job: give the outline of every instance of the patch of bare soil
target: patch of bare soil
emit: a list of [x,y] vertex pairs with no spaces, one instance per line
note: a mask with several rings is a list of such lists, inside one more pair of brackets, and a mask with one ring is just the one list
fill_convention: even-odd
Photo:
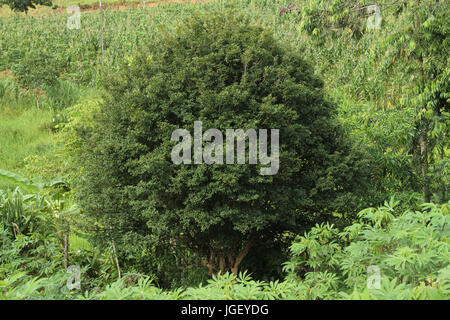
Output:
[[[125,2],[108,3],[102,4],[102,9],[117,10],[121,10],[129,8],[135,9],[136,8],[141,8],[145,5],[146,8],[149,8],[164,4],[173,3],[205,3],[210,0],[162,0],[160,1],[147,2],[145,1]],[[80,5],[80,11],[85,12],[99,11],[99,3],[95,1],[95,3],[83,5]],[[60,8],[54,10],[58,13],[66,13],[66,8]]]
[[10,71],[11,70],[5,69],[7,70],[0,71],[0,78],[14,78],[14,77]]

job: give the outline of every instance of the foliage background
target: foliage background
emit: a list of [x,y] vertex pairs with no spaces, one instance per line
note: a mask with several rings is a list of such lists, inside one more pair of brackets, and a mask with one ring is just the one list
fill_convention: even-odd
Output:
[[[448,209],[449,153],[448,124],[448,1],[376,1],[381,9],[381,29],[367,30],[367,1],[334,1],[298,0],[284,15],[279,12],[288,5],[283,1],[232,0],[193,4],[171,4],[152,9],[104,11],[105,24],[103,70],[100,56],[98,15],[94,12],[83,12],[81,30],[67,30],[65,14],[27,16],[18,14],[0,20],[0,159],[0,187],[3,191],[2,210],[1,284],[6,298],[127,298],[238,297],[267,298],[270,291],[277,298],[413,299],[448,298],[448,265],[438,257],[448,259],[448,223]],[[174,30],[176,22],[195,11],[207,12],[232,9],[247,15],[252,23],[272,29],[277,40],[292,47],[312,65],[315,75],[323,79],[326,99],[337,106],[338,117],[354,148],[364,155],[370,165],[371,189],[361,200],[361,208],[369,206],[379,208],[365,211],[351,221],[343,219],[349,212],[335,212],[332,221],[324,221],[301,237],[299,233],[284,234],[273,242],[262,244],[270,258],[261,259],[257,252],[241,264],[243,269],[253,268],[254,282],[244,276],[238,281],[231,275],[220,275],[210,280],[203,268],[178,268],[177,257],[193,258],[185,247],[177,251],[161,249],[144,250],[139,246],[119,258],[123,273],[120,282],[111,240],[100,246],[87,231],[95,223],[76,208],[72,192],[85,169],[73,165],[80,143],[79,134],[87,135],[94,129],[105,81],[102,70],[118,72],[121,64],[132,63],[135,56],[147,43],[158,39],[161,28]],[[62,235],[67,229],[70,220],[70,260],[83,268],[83,293],[69,292],[64,284],[69,275],[64,272]],[[382,289],[374,291],[365,288],[366,266],[374,262],[382,268]],[[59,175],[67,182],[65,191],[49,187]],[[13,195],[15,186],[20,186],[25,196]],[[35,63],[47,57],[54,62],[50,65]],[[23,227],[35,218],[46,223],[32,223],[33,228]],[[55,212],[65,212],[63,220],[54,218]],[[39,75],[28,84],[27,73]],[[367,260],[361,259],[359,249],[367,253]],[[46,74],[57,80],[46,83]],[[436,205],[422,206],[423,199]],[[22,200],[31,205],[21,209]],[[356,230],[350,241],[350,230]],[[25,232],[15,235],[17,228]],[[404,235],[402,227],[411,231]],[[141,273],[145,269],[148,281]],[[14,213],[6,216],[6,209]],[[305,258],[305,252],[314,256]]]

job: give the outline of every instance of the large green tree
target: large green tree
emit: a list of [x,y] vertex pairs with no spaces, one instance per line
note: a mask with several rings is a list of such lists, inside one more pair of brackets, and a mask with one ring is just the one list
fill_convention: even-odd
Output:
[[[86,213],[98,221],[98,231],[117,239],[119,253],[128,250],[122,243],[137,245],[151,237],[155,244],[166,243],[174,247],[186,247],[200,257],[210,273],[229,270],[236,273],[241,262],[253,247],[290,231],[304,230],[319,220],[329,218],[337,212],[351,214],[360,203],[358,192],[365,192],[361,179],[366,176],[367,165],[352,150],[335,117],[335,106],[324,99],[323,83],[295,49],[277,42],[270,31],[250,23],[248,19],[233,13],[218,12],[214,14],[190,16],[174,31],[161,33],[141,52],[124,63],[119,71],[105,77],[106,94],[95,124],[89,131],[79,131],[82,143],[77,163],[83,172],[78,188],[78,199]],[[193,134],[194,121],[202,121],[203,129],[216,128],[225,133],[227,129],[279,129],[280,153],[280,170],[274,175],[260,175],[261,164],[195,164],[173,164],[170,153],[176,142],[170,141],[173,131],[182,127]]]
[[30,8],[35,9],[37,4],[38,5],[52,6],[52,1],[50,0],[0,0],[0,7],[3,5],[8,5],[11,9],[12,10],[18,12],[25,12],[27,13]]

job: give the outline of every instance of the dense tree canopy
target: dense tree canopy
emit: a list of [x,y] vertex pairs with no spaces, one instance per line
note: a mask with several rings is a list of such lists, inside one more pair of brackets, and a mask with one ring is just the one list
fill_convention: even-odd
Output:
[[21,12],[28,12],[29,8],[35,9],[37,4],[38,5],[52,6],[52,1],[50,0],[0,0],[0,7],[3,5],[7,5],[12,9],[10,10]]
[[[148,44],[148,49],[127,61],[119,72],[107,77],[107,95],[100,113],[101,120],[93,134],[86,138],[80,165],[86,170],[78,198],[87,212],[99,218],[101,224],[129,237],[154,235],[158,241],[171,239],[171,243],[182,244],[199,253],[209,270],[237,270],[239,264],[252,246],[261,239],[271,238],[287,230],[302,230],[320,217],[341,210],[349,213],[355,208],[361,188],[357,181],[364,176],[364,168],[350,148],[334,116],[336,108],[323,98],[322,82],[313,72],[311,67],[291,48],[280,45],[267,30],[251,25],[246,18],[220,13],[211,16],[199,15],[187,19],[174,34],[167,34]],[[173,131],[182,128],[192,132],[194,121],[202,121],[204,130],[215,127],[225,133],[227,129],[280,129],[280,167],[277,174],[265,176],[259,174],[260,165],[241,164],[177,165],[171,162],[171,150],[175,144],[170,140]]]

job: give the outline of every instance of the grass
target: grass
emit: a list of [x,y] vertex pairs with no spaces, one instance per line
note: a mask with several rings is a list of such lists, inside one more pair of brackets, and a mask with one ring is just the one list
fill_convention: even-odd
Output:
[[[35,99],[29,91],[19,88],[11,74],[3,72],[0,76],[0,169],[16,173],[25,178],[32,178],[41,177],[47,179],[52,179],[59,176],[60,168],[55,166],[57,156],[55,144],[56,136],[53,131],[58,123],[64,121],[64,108],[77,103],[81,96],[90,96],[96,92],[96,88],[82,88],[68,81],[60,81],[58,85],[50,88],[39,97],[41,109],[37,109]],[[15,188],[15,182],[0,176],[0,188]]]
[[0,168],[20,173],[24,166],[24,159],[32,155],[41,155],[53,152],[53,140],[51,131],[46,128],[52,120],[52,111],[33,108],[22,111],[16,111],[8,107],[3,107],[0,111]]

